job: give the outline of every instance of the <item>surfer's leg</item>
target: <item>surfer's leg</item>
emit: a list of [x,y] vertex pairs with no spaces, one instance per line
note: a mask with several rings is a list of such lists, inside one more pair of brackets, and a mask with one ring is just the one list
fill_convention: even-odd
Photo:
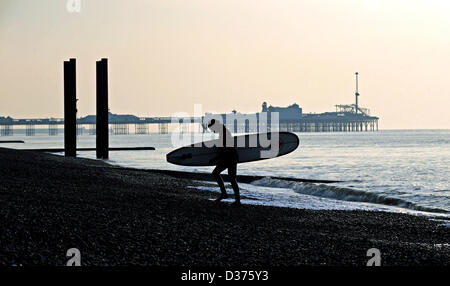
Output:
[[229,166],[228,167],[228,173],[230,180],[235,196],[235,204],[240,204],[240,192],[239,187],[236,180],[237,172],[237,163],[234,163]]
[[216,201],[222,201],[220,200],[225,199],[228,197],[226,191],[223,180],[220,174],[220,173],[226,169],[226,166],[222,165],[224,164],[220,164],[218,165],[217,165],[212,174],[216,180],[219,186],[221,191],[221,195],[218,197]]

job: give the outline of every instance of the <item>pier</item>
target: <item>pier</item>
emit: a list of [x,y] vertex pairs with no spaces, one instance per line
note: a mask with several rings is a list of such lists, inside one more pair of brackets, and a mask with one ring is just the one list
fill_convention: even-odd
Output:
[[[361,114],[357,114],[350,112],[330,112],[318,114],[303,114],[302,118],[291,120],[280,120],[279,131],[300,132],[349,132],[378,131],[378,117]],[[197,124],[202,125],[204,117],[176,118],[174,124],[171,117],[156,117],[138,118],[136,119],[109,119],[108,126],[108,132],[112,135],[121,135],[134,133],[140,135],[150,133],[149,125],[158,125],[158,133],[163,134],[168,134],[169,126],[175,124],[180,126],[179,129],[184,132],[193,132],[195,129],[190,130],[188,124]],[[0,136],[10,136],[14,135],[14,127],[22,128],[26,128],[26,136],[35,136],[35,128],[48,128],[48,135],[53,136],[59,135],[59,130],[64,128],[64,119],[46,118],[42,119],[20,119],[0,120]],[[93,123],[91,119],[83,118],[77,119],[78,135],[96,135],[95,118]],[[246,124],[244,128],[237,128],[244,130],[241,132],[256,132],[258,127]],[[197,130],[204,132],[203,128],[199,127]],[[85,133],[81,132],[82,128],[87,132]],[[181,121],[184,123],[177,123]]]
[[[170,125],[177,125],[179,132],[185,133],[194,132],[205,132],[207,123],[205,118],[209,116],[221,116],[229,129],[235,133],[253,133],[271,129],[259,128],[267,126],[266,122],[249,123],[249,120],[243,120],[238,127],[236,121],[226,122],[227,115],[234,119],[237,115],[247,118],[259,118],[261,113],[243,114],[234,111],[228,114],[215,114],[206,113],[205,116],[189,117],[140,117],[133,115],[120,115],[109,112],[108,97],[107,58],[97,62],[97,115],[90,115],[76,119],[76,59],[64,62],[64,74],[65,118],[16,119],[9,117],[0,117],[0,136],[13,136],[15,127],[25,129],[25,136],[35,136],[35,128],[48,128],[49,136],[56,136],[62,128],[69,129],[69,138],[64,131],[66,144],[67,143],[72,155],[76,147],[75,135],[83,135],[83,129],[87,135],[97,135],[98,156],[107,158],[108,135],[129,135],[134,128],[134,134],[150,134],[150,125],[157,125],[157,132],[161,134],[168,134]],[[262,106],[262,113],[267,113],[268,119],[273,112],[279,113],[279,124],[276,130],[292,132],[357,132],[378,131],[378,117],[370,115],[370,110],[359,105],[358,73],[356,71],[356,80],[355,103],[335,105],[336,110],[332,112],[318,113],[303,113],[301,108],[296,104],[286,107],[278,107],[268,106],[265,101]],[[191,124],[197,124],[197,128],[191,128]]]
[[[109,113],[108,127],[107,130],[110,135],[119,135],[130,134],[133,126],[134,134],[150,134],[149,126],[157,124],[159,133],[163,134],[167,134],[169,129],[169,124],[178,124],[183,131],[188,132],[188,128],[186,128],[186,124],[202,124],[202,117],[175,118],[169,117],[138,117],[131,115],[118,115]],[[60,130],[64,130],[65,122],[64,118],[47,118],[25,119],[14,119],[9,117],[7,118],[0,118],[0,136],[14,136],[14,128],[26,129],[25,136],[33,136],[36,134],[35,129],[40,128],[48,128],[48,135],[53,136],[58,135]],[[87,135],[97,135],[96,124],[96,116],[90,115],[76,120],[77,130],[77,135],[84,135],[83,130],[85,130]]]

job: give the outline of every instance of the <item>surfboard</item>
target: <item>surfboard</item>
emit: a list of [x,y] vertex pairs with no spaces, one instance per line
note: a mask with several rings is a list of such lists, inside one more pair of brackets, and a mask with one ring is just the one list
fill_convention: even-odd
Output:
[[[299,145],[299,138],[295,134],[288,132],[271,132],[267,133],[249,134],[233,137],[236,151],[238,155],[238,163],[250,162],[274,158],[285,155],[294,151]],[[213,166],[217,163],[216,159],[220,157],[222,148],[216,146],[221,146],[219,139],[215,139],[194,144],[177,149],[167,154],[166,157],[167,161],[173,164],[187,166]]]

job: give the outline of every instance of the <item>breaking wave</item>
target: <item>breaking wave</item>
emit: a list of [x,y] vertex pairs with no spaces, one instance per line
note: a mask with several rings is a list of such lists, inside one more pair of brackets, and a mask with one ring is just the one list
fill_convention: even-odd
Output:
[[449,213],[448,211],[437,208],[432,208],[418,205],[415,203],[399,198],[393,197],[383,193],[377,193],[343,187],[333,186],[325,184],[298,182],[266,177],[252,182],[251,184],[257,186],[280,188],[285,188],[290,189],[298,193],[319,197],[347,201],[372,203],[384,205],[393,206],[419,211],[439,213]]

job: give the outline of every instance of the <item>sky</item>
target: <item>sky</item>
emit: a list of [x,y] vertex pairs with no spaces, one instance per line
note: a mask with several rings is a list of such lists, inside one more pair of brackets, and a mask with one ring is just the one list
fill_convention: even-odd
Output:
[[16,118],[63,117],[63,60],[77,58],[77,82],[78,116],[95,114],[95,62],[102,58],[109,58],[109,105],[113,113],[143,116],[169,116],[177,112],[194,113],[194,104],[202,104],[203,112],[229,112],[234,109],[243,112],[259,112],[264,101],[275,106],[286,106],[297,102],[306,113],[334,111],[336,104],[354,104],[355,72],[359,72],[359,103],[380,118],[380,129],[450,129],[450,1],[446,0],[127,0],[80,0],[81,8],[80,13],[67,10],[67,0],[0,0],[0,116],[11,116]]

